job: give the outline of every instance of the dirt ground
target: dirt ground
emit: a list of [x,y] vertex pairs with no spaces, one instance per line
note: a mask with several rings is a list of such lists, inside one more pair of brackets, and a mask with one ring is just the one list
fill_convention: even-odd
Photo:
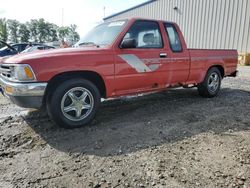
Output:
[[250,67],[239,67],[240,76],[236,78],[227,78],[223,80],[222,89],[218,97],[211,99],[204,99],[199,96],[196,89],[174,89],[155,94],[146,95],[141,97],[130,97],[104,102],[96,118],[92,124],[80,129],[68,130],[56,127],[49,119],[46,114],[26,110],[11,104],[1,96],[0,101],[0,187],[99,187],[242,187],[246,188],[250,187]]

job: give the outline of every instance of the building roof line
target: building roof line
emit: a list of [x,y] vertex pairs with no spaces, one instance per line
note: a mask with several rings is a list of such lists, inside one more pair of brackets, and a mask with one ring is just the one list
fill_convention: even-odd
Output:
[[143,3],[130,8],[117,13],[111,15],[104,18],[103,19],[104,21],[111,18],[119,15],[132,10],[146,5],[156,1],[158,0],[150,0],[148,1],[147,1]]

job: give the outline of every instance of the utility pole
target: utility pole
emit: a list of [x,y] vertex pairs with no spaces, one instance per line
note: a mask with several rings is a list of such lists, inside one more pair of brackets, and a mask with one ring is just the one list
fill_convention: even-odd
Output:
[[104,19],[106,16],[106,12],[105,14],[106,9],[105,5],[103,8],[104,14]]
[[62,28],[64,25],[64,8],[62,8]]

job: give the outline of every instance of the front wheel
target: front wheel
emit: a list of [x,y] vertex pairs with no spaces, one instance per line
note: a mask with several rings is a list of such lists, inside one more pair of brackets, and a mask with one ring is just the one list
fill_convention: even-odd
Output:
[[87,80],[81,79],[71,79],[64,82],[55,89],[47,103],[47,108],[49,115],[54,121],[58,126],[66,128],[77,128],[85,125],[92,121],[96,113],[100,103],[100,93],[96,86],[91,82]]
[[220,90],[222,77],[220,72],[218,68],[214,67],[210,69],[209,70],[203,82],[202,83],[198,85],[198,90],[199,94],[203,97],[210,98],[214,97],[218,94]]

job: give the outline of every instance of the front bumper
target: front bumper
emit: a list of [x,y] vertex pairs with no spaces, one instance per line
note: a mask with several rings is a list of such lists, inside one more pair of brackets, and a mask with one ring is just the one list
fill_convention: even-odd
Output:
[[47,85],[47,83],[40,82],[32,83],[21,83],[11,82],[6,80],[1,77],[0,78],[0,90],[4,96],[5,96],[11,100],[11,101],[19,106],[27,108],[39,108],[42,106],[43,98]]

